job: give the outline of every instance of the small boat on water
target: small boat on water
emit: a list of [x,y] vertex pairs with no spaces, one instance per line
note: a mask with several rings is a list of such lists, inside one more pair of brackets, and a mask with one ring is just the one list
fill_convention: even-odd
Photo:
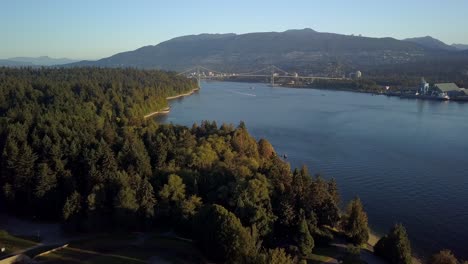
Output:
[[283,158],[286,159],[288,158],[287,154],[283,154]]
[[253,90],[255,88],[252,86],[248,87]]
[[443,100],[450,100],[450,97],[444,93],[441,93],[443,94],[439,94],[438,97],[437,95],[438,99]]

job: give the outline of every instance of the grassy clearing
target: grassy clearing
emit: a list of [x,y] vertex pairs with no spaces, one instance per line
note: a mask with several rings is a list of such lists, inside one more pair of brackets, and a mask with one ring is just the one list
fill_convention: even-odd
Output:
[[42,245],[25,251],[24,254],[31,258],[33,258],[38,255],[42,253],[56,248],[61,246],[63,245]]
[[6,249],[5,252],[0,253],[0,256],[8,255],[9,254],[22,250],[38,245],[37,244],[36,242],[17,237],[11,235],[6,232],[7,231],[0,230],[0,247],[4,247]]
[[135,264],[146,263],[145,259],[134,258],[132,257],[126,256],[125,252],[104,253],[95,251],[85,250],[77,248],[65,248],[43,256],[34,259],[42,263],[54,264],[65,263],[77,264],[80,263],[124,263]]
[[48,264],[63,263],[87,263],[91,264],[106,263],[128,263],[132,264],[145,263],[151,258],[156,256],[160,259],[166,260],[171,263],[202,263],[203,257],[199,251],[193,246],[191,242],[177,238],[160,236],[159,235],[147,236],[143,240],[139,239],[137,235],[131,234],[113,234],[111,235],[100,235],[94,238],[77,241],[70,243],[69,247],[35,259]]
[[199,250],[195,246],[192,242],[178,238],[155,235],[147,240],[143,245],[146,249],[153,250],[159,254],[153,254],[168,260],[172,263],[200,263],[205,262],[203,256]]
[[79,249],[95,251],[103,253],[112,252],[126,247],[137,239],[137,235],[132,233],[116,233],[114,234],[102,234],[92,238],[74,241],[68,244],[70,248],[79,248]]
[[308,263],[326,263],[331,261],[337,259],[341,258],[343,255],[343,251],[336,247],[318,247],[320,248],[315,248],[314,247],[313,252],[307,259]]

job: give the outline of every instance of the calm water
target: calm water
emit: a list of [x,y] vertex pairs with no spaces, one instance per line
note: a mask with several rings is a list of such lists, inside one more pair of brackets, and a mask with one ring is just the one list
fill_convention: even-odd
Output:
[[379,234],[385,233],[395,222],[401,222],[406,226],[414,247],[419,254],[427,254],[442,248],[452,249],[459,257],[468,258],[468,104],[411,100],[347,92],[304,89],[271,88],[263,84],[232,83],[226,82],[206,82],[199,93],[171,102],[171,114],[158,118],[164,122],[187,125],[204,120],[216,120],[219,126],[222,122],[238,124],[240,120],[245,121],[251,134],[257,138],[266,137],[280,154],[287,153],[289,160],[293,166],[307,165],[312,173],[322,173],[327,178],[336,178],[345,202],[359,194],[364,203],[372,229]]

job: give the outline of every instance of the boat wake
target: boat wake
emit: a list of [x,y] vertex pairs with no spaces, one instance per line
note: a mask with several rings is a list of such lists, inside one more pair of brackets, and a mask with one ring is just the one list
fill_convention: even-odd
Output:
[[237,94],[248,96],[257,96],[254,94],[246,93],[234,91],[230,90],[230,92]]

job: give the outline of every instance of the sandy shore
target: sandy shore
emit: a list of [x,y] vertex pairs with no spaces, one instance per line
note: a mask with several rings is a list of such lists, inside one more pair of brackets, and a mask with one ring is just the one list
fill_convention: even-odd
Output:
[[377,243],[379,239],[380,241],[381,236],[380,236],[376,234],[371,231],[370,233],[369,231],[369,236],[368,245],[372,247],[374,247],[376,243]]
[[176,99],[182,97],[188,96],[193,94],[195,92],[199,90],[199,88],[195,88],[197,89],[194,89],[191,91],[187,93],[174,96],[168,97],[166,97],[166,100],[171,100]]
[[[144,116],[144,119],[148,118],[155,115],[162,114],[168,114],[170,111],[170,107],[167,107],[159,111],[152,112]],[[187,93],[182,94],[174,96],[166,97],[166,100],[171,100],[187,96],[191,95],[200,89],[198,88],[197,88]]]
[[145,119],[152,116],[159,114],[168,114],[170,112],[170,108],[168,107],[165,108],[159,111],[152,112],[144,116],[144,120]]

